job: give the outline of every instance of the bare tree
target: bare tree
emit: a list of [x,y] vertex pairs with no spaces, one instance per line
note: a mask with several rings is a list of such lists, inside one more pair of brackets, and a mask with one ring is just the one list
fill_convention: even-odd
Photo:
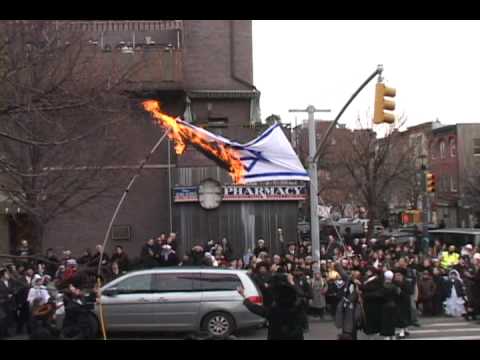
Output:
[[121,90],[135,66],[126,66],[111,57],[106,57],[98,47],[89,45],[84,33],[78,30],[68,22],[46,21],[11,21],[0,24],[0,174],[2,178],[1,189],[17,207],[27,214],[32,243],[37,251],[41,249],[45,226],[56,217],[76,210],[102,196],[109,196],[124,180],[125,168],[105,170],[107,166],[116,165],[125,156],[126,148],[121,135],[121,130],[129,118],[129,97]]
[[383,212],[387,210],[392,194],[398,191],[399,184],[412,179],[411,153],[408,145],[403,140],[400,133],[396,127],[391,127],[382,138],[377,138],[377,134],[369,128],[362,128],[353,132],[353,141],[347,146],[342,146],[343,152],[338,166],[344,169],[355,186],[357,195],[362,204],[368,210],[369,223],[368,236],[372,235],[374,221],[380,218]]

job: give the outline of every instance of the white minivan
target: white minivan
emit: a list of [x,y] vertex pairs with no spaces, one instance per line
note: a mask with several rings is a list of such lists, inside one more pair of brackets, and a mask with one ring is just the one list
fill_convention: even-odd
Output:
[[[238,287],[244,287],[246,297],[256,304],[261,304],[263,300],[260,292],[246,271],[198,267],[175,267],[173,268],[158,268],[132,272],[124,275],[103,286],[101,290],[102,313],[107,332],[138,331],[142,332],[157,331],[180,332],[203,332],[212,337],[224,337],[239,329],[261,326],[265,320],[249,311],[243,304],[243,298],[237,292]],[[57,312],[57,326],[61,327],[64,311],[62,306]],[[100,312],[97,303],[93,311],[98,321]]]

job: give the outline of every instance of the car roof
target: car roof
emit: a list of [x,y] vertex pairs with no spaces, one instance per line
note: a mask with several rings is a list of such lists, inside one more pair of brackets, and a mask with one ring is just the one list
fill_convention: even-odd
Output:
[[186,272],[198,272],[219,273],[232,274],[247,273],[247,270],[229,269],[216,268],[212,267],[204,266],[183,266],[181,267],[175,266],[171,267],[165,267],[148,269],[132,271],[127,273],[126,275],[135,274],[141,274],[169,272],[170,273],[175,272],[179,273]]
[[451,229],[445,228],[447,229],[443,229],[431,230],[428,232],[433,233],[448,233],[455,234],[455,233],[459,234],[476,235],[480,235],[480,229],[472,228],[449,228]]

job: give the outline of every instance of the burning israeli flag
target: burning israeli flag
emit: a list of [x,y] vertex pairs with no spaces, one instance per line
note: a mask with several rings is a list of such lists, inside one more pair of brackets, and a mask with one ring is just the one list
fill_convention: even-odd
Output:
[[180,155],[184,152],[188,143],[193,145],[207,156],[215,161],[228,170],[235,184],[284,180],[292,180],[309,181],[309,175],[301,163],[281,127],[278,123],[271,126],[257,138],[245,144],[238,143],[181,120],[162,113],[158,102],[154,100],[143,101],[144,108],[164,127],[170,130],[169,135],[170,139],[174,141],[176,153]]

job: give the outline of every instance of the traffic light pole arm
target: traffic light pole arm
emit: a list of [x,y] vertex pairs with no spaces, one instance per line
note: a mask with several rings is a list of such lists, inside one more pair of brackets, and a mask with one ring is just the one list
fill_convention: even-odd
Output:
[[326,134],[323,136],[322,140],[317,148],[314,158],[309,161],[316,162],[322,151],[330,134],[347,108],[351,103],[364,88],[374,77],[381,74],[383,70],[383,67],[379,65],[377,68],[365,81],[356,91],[350,98],[341,110],[335,119],[331,124],[327,130]]

